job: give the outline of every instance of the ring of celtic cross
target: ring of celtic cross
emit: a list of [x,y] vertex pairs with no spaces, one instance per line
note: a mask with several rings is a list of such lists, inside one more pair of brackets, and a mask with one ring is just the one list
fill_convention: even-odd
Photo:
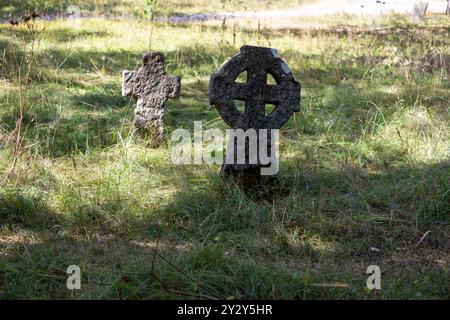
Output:
[[[211,76],[209,90],[210,104],[214,105],[225,122],[232,128],[278,129],[285,124],[293,113],[300,111],[300,99],[301,85],[293,77],[292,73],[287,65],[281,58],[277,57],[275,49],[250,46],[242,46],[238,54],[225,63],[219,71]],[[235,104],[235,100],[245,101],[245,113],[239,111]],[[243,72],[247,72],[247,83],[236,82],[237,77]],[[273,112],[266,116],[265,104],[271,104],[275,105]],[[277,84],[267,84],[267,78],[268,74],[272,75]]]

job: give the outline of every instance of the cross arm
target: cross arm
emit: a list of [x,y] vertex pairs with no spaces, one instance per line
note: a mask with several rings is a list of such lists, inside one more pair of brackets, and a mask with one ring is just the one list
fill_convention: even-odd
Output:
[[168,93],[168,97],[171,98],[179,98],[180,94],[181,82],[181,77],[177,76],[168,76],[168,78],[167,80],[169,85],[168,86],[169,91]]

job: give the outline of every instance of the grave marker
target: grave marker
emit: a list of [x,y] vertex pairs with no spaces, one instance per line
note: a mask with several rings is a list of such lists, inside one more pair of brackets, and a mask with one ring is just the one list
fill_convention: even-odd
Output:
[[[220,70],[211,76],[209,91],[210,104],[214,105],[225,122],[234,129],[241,129],[245,131],[253,129],[259,132],[256,145],[249,147],[249,143],[245,143],[245,148],[240,149],[233,137],[227,147],[226,159],[222,166],[221,172],[222,176],[237,178],[237,183],[244,187],[252,189],[271,184],[275,181],[275,175],[261,175],[261,169],[269,167],[274,163],[264,164],[261,158],[260,148],[267,155],[273,155],[274,130],[281,128],[289,119],[294,112],[300,111],[300,97],[301,85],[294,78],[287,64],[277,56],[275,49],[250,46],[242,46],[238,54],[225,63]],[[258,150],[256,164],[249,161],[251,148]],[[236,160],[239,150],[244,150],[245,163],[238,163]],[[245,111],[241,112],[237,109],[235,100],[245,101]],[[246,83],[235,82],[239,75],[245,71],[247,75]],[[269,74],[275,79],[276,84],[268,84]],[[270,112],[266,111],[267,103],[276,107]],[[261,145],[261,138],[267,135],[265,141],[266,145]],[[271,162],[276,160],[271,158]]]
[[163,119],[165,111],[164,105],[168,98],[179,98],[181,77],[171,76],[166,73],[164,63],[165,59],[163,54],[159,52],[144,52],[142,58],[143,62],[141,68],[137,71],[123,70],[122,89],[122,96],[132,96],[137,99],[137,103],[135,111],[135,123],[136,127],[146,129],[150,127],[155,127],[157,131],[157,138],[161,139],[163,136],[163,130],[164,126]]

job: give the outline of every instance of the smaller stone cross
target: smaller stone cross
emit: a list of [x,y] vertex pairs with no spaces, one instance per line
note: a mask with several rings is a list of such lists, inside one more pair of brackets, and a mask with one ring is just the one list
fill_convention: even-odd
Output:
[[164,104],[168,98],[178,98],[180,93],[181,77],[171,76],[166,73],[164,63],[165,59],[163,54],[159,52],[145,52],[142,56],[143,63],[141,68],[137,71],[132,71],[124,70],[122,82],[122,96],[132,96],[137,99],[137,103],[135,111],[135,126],[142,129],[146,129],[153,126],[157,131],[157,138],[162,140],[164,127],[163,118],[165,111]]

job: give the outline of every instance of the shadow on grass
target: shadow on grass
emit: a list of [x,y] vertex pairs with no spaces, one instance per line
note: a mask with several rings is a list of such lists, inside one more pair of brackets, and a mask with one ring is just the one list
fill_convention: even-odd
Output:
[[[3,235],[13,231],[14,238],[2,237],[1,277],[8,280],[1,285],[3,298],[110,298],[114,299],[231,297],[257,299],[348,298],[414,298],[418,287],[425,298],[446,298],[449,294],[445,279],[449,276],[435,259],[442,259],[448,251],[448,191],[447,185],[450,163],[445,163],[417,168],[402,168],[378,174],[358,171],[353,169],[308,171],[285,163],[281,178],[292,190],[288,197],[276,199],[274,204],[252,202],[239,189],[223,183],[215,172],[200,176],[180,168],[183,184],[167,205],[159,207],[156,212],[136,215],[126,213],[137,211],[126,197],[97,200],[76,199],[68,214],[58,213],[47,207],[44,200],[17,191],[3,191],[0,195],[0,223]],[[377,263],[383,270],[383,294],[377,297],[365,290],[365,267]],[[83,289],[73,296],[66,288],[66,268],[72,264],[80,265],[83,276]],[[344,283],[347,287],[321,287],[313,284]],[[418,228],[416,222],[426,216],[430,223]],[[170,263],[153,254],[155,247]],[[152,273],[161,278],[166,288],[152,277]],[[423,240],[425,230],[432,230]],[[371,251],[371,247],[379,248],[380,252]]]

